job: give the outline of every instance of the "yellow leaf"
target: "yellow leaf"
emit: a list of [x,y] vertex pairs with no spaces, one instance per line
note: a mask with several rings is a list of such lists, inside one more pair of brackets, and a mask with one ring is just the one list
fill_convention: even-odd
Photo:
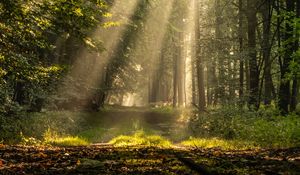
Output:
[[78,16],[83,16],[82,10],[79,8],[78,8],[74,10],[74,13]]

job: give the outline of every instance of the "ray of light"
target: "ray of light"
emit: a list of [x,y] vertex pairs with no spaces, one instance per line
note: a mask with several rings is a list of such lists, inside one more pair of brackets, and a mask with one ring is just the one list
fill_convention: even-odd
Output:
[[195,9],[196,11],[194,4],[195,4],[195,0],[191,0],[189,6],[188,15],[187,13],[187,18],[185,21],[186,24],[184,30],[186,34],[185,35],[184,47],[186,60],[185,69],[185,87],[186,97],[185,106],[188,106],[193,102],[191,101],[192,97],[192,69],[191,71],[192,67],[191,65],[193,64],[192,60],[193,54],[193,47],[195,43],[195,40],[193,34],[195,30],[195,26],[194,19],[196,14]]
[[[158,60],[162,47],[164,36],[165,36],[169,18],[172,10],[174,0],[160,0],[156,8],[151,11],[148,15],[144,25],[144,31],[138,34],[138,39],[134,49],[134,55],[141,58],[141,60],[135,60],[138,64],[135,66],[139,67],[143,64],[143,69],[149,69],[151,76],[154,72],[156,67],[158,67]],[[140,95],[134,95],[129,95],[130,98],[135,98],[130,100],[124,99],[126,103],[123,103],[123,105],[130,106],[135,105],[139,106],[143,103],[140,99],[136,99]],[[147,65],[144,64],[146,61]]]
[[[59,94],[64,93],[69,89],[73,89],[70,86],[78,85],[80,88],[78,95],[80,95],[82,99],[86,99],[92,94],[88,89],[99,87],[99,83],[104,73],[105,66],[107,65],[111,57],[112,52],[116,49],[117,45],[120,41],[120,39],[126,29],[128,23],[131,17],[134,13],[137,5],[137,0],[121,0],[123,1],[116,0],[110,9],[108,15],[109,15],[102,23],[107,25],[113,23],[118,25],[110,27],[105,27],[100,24],[90,37],[101,41],[103,46],[105,50],[101,53],[93,52],[86,48],[79,50],[80,54],[76,56],[74,63],[68,77],[72,77],[70,78],[75,82],[71,84],[66,84],[59,88]],[[85,42],[89,42],[88,40]]]

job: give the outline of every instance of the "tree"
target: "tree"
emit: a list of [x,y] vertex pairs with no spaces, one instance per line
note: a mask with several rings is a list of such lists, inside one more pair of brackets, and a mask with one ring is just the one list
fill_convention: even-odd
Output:
[[201,49],[200,44],[201,40],[200,35],[201,29],[200,31],[199,15],[200,17],[199,8],[199,1],[195,0],[195,7],[196,11],[195,16],[195,46],[196,54],[195,52],[196,62],[197,77],[198,87],[198,107],[200,111],[205,111],[206,103],[205,97],[204,80],[203,65],[203,61],[201,57]]
[[272,63],[270,59],[271,45],[270,41],[271,33],[271,15],[272,17],[271,10],[271,1],[264,1],[264,3],[262,5],[261,9],[263,24],[263,35],[262,48],[264,64],[264,77],[265,89],[264,94],[265,92],[264,104],[266,105],[270,105],[272,97],[272,90],[271,90],[273,87],[272,77],[271,73]]
[[285,22],[284,43],[284,47],[285,49],[282,63],[281,68],[281,75],[279,93],[279,108],[284,115],[288,113],[289,112],[289,108],[291,97],[290,84],[290,80],[286,77],[289,72],[289,65],[292,59],[293,52],[294,48],[294,44],[293,40],[291,40],[293,37],[293,33],[294,31],[292,23],[295,6],[295,1],[293,0],[286,0],[286,8],[287,14],[285,18]]
[[257,60],[256,41],[257,18],[257,1],[247,0],[247,15],[248,27],[247,25],[248,31],[248,55],[249,61],[250,81],[250,87],[249,92],[250,90],[249,99],[249,105],[254,107],[257,108],[259,107],[258,95],[259,85],[259,76]]

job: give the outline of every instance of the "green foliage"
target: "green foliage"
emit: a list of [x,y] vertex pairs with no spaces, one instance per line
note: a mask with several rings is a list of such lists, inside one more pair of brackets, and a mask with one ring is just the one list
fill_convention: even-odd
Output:
[[[60,137],[68,135],[75,135],[83,130],[87,128],[87,123],[84,116],[87,116],[82,113],[60,112],[38,113],[25,113],[21,111],[18,115],[14,114],[15,115],[7,117],[0,115],[0,141],[2,140],[6,143],[18,143],[23,140],[24,144],[24,138],[28,139],[31,138],[42,141],[46,138],[54,137]],[[13,111],[17,111],[14,108]]]
[[197,118],[192,119],[191,124],[191,128],[193,132],[196,137],[213,138],[215,137],[227,140],[237,140],[248,143],[249,142],[253,143],[256,145],[264,147],[285,147],[300,146],[300,120],[299,116],[292,114],[286,117],[280,116],[278,110],[269,108],[263,109],[256,112],[244,110],[234,107],[229,106],[213,111],[209,114],[200,114]]
[[0,31],[1,35],[0,42],[1,47],[0,56],[0,91],[1,95],[0,99],[1,103],[0,112],[9,116],[16,103],[24,107],[24,110],[35,111],[40,111],[46,98],[52,93],[65,70],[63,65],[55,65],[53,60],[57,51],[56,43],[62,36],[69,36],[65,39],[71,38],[76,39],[76,45],[82,45],[97,51],[103,50],[100,41],[89,38],[89,34],[95,29],[105,15],[107,8],[106,4],[104,0],[84,0],[77,1],[55,0],[27,1],[17,0],[13,0],[6,2],[0,2]]
[[171,146],[171,142],[167,140],[160,136],[154,135],[144,135],[146,134],[142,131],[137,131],[134,135],[130,136],[121,135],[117,137],[112,139],[109,143],[118,146],[140,146],[138,145],[147,146],[156,146],[165,147],[169,147]]

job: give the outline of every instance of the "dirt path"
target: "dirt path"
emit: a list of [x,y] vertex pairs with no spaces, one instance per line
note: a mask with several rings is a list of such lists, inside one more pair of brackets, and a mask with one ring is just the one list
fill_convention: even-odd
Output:
[[[113,138],[120,135],[129,135],[134,134],[137,130],[142,130],[147,133],[163,136],[164,137],[175,142],[187,139],[190,136],[186,133],[188,129],[188,125],[187,121],[182,121],[188,119],[180,119],[181,115],[178,113],[167,113],[151,111],[143,109],[129,109],[115,110],[108,111],[101,111],[97,113],[91,113],[84,118],[87,124],[91,130],[101,130],[101,132],[96,132],[98,133],[95,138],[89,138],[93,143],[97,143],[102,142],[102,143],[109,142]],[[80,136],[84,138],[86,135],[79,133],[79,137]]]
[[118,148],[108,145],[96,145],[84,147],[35,147],[13,146],[6,146],[2,145],[0,148],[0,174],[43,174],[47,175],[68,174],[72,175],[81,174],[130,174],[134,175],[139,174],[178,174],[182,175],[199,174],[300,174],[300,148],[273,150],[258,150],[236,151],[222,151],[218,149],[191,149],[173,148],[165,149],[154,147],[138,147]]

